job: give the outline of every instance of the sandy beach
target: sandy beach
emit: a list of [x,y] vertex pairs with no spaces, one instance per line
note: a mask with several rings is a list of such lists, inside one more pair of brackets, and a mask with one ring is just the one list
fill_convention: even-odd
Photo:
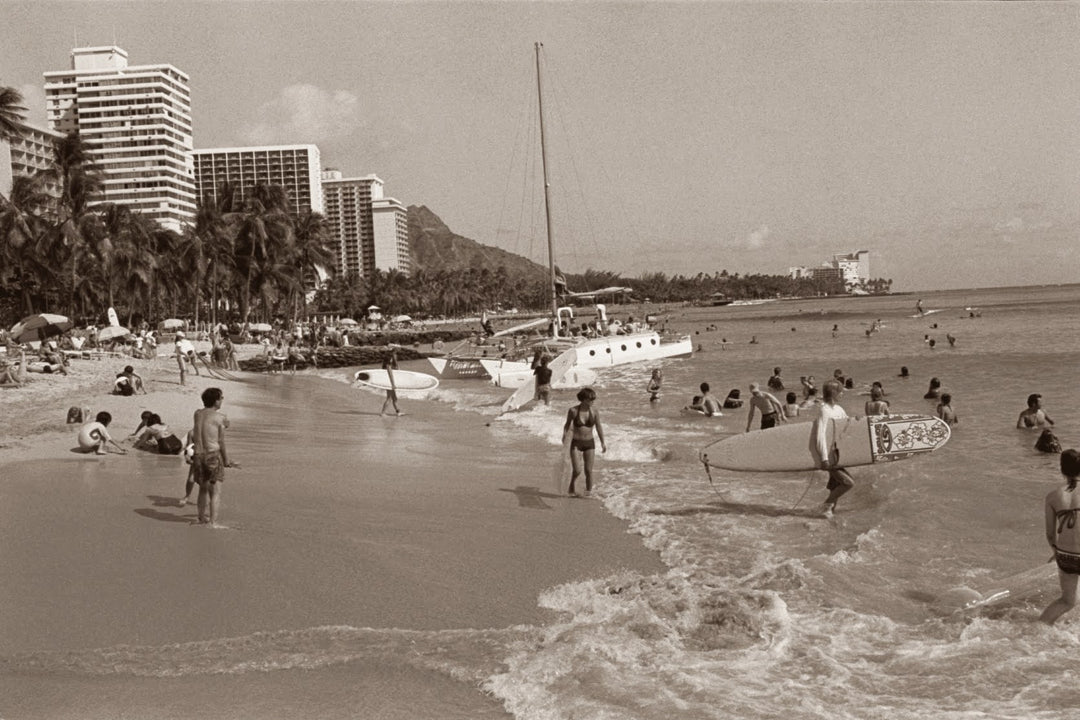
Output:
[[[445,423],[454,412],[432,403],[409,403],[406,418],[380,418],[381,396],[317,378],[242,374],[242,383],[190,375],[182,387],[172,357],[153,360],[72,361],[69,376],[34,376],[26,388],[5,390],[0,430],[0,639],[0,716],[13,718],[294,717],[311,697],[319,696],[322,717],[506,717],[500,703],[481,692],[476,681],[451,679],[435,660],[442,638],[426,650],[414,639],[418,661],[346,656],[315,663],[321,673],[245,650],[254,636],[286,645],[342,627],[388,632],[444,633],[453,628],[540,627],[557,614],[537,606],[541,591],[572,580],[603,576],[619,568],[660,571],[660,560],[597,502],[567,501],[502,464],[483,422],[463,424],[451,437],[425,436],[425,421]],[[195,508],[178,506],[187,468],[180,459],[138,451],[97,457],[72,453],[77,426],[63,422],[72,404],[111,412],[113,436],[124,444],[145,408],[160,414],[178,436],[186,432],[203,388],[222,386],[230,420],[230,454],[243,468],[229,471],[223,494],[222,531],[195,526]],[[128,363],[146,380],[148,395],[110,396],[113,377]],[[252,663],[265,665],[267,672],[235,674]]]

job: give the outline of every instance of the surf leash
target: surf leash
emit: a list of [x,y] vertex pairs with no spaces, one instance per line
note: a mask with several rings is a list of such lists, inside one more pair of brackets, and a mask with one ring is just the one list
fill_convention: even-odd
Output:
[[709,482],[712,489],[724,502],[728,502],[726,497],[718,490],[714,481],[708,461],[708,453],[702,453],[699,457],[703,464]]
[[809,490],[812,486],[814,481],[814,475],[813,470],[809,475],[810,480],[802,494],[796,502],[791,509],[794,510],[798,507],[806,496]]

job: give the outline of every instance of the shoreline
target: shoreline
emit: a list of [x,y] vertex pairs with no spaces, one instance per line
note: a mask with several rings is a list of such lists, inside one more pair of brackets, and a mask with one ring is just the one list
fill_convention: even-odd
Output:
[[[111,717],[121,710],[149,717],[216,717],[275,717],[262,700],[279,683],[317,705],[305,686],[337,687],[348,678],[385,698],[392,717],[509,717],[499,702],[477,688],[483,677],[466,677],[434,667],[446,632],[526,632],[559,616],[538,604],[539,594],[552,587],[628,569],[647,574],[666,571],[657,554],[598,502],[571,501],[551,494],[492,452],[490,429],[435,401],[411,402],[407,418],[379,418],[382,395],[362,391],[342,397],[342,383],[303,373],[294,376],[243,374],[243,383],[190,375],[181,388],[173,358],[74,363],[68,376],[37,377],[0,421],[0,544],[25,550],[0,556],[0,575],[13,580],[0,596],[0,714],[15,717]],[[175,506],[184,482],[181,460],[139,451],[99,458],[71,453],[76,426],[62,424],[70,405],[112,412],[111,434],[122,443],[146,408],[158,413],[178,436],[187,431],[202,389],[212,384],[225,389],[230,453],[243,467],[227,474],[221,532],[188,525],[195,509]],[[322,654],[320,637],[336,628],[388,632],[408,650],[399,667],[360,646],[359,657],[294,668],[289,657]],[[243,648],[280,636],[301,646],[273,671],[219,676],[211,669],[221,656],[245,666]],[[297,413],[325,431],[331,417],[335,432],[358,441],[339,446],[340,457],[320,461],[283,442]],[[109,396],[113,376],[130,363],[147,383],[148,395]],[[114,669],[117,653],[139,657],[132,670]],[[420,633],[432,647],[409,661],[418,640],[408,633]],[[165,663],[160,676],[142,676],[141,663]],[[65,664],[74,653],[88,668],[74,673]],[[437,712],[443,699],[462,710],[449,716]],[[215,610],[208,618],[191,610],[210,601]],[[185,696],[200,686],[206,696],[185,705]],[[549,458],[552,448],[539,447],[536,458]]]

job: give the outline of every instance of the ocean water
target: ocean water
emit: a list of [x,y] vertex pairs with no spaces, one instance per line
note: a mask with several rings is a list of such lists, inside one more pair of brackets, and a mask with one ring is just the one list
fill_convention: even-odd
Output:
[[[1080,389],[1075,381],[1080,319],[1080,285],[925,293],[921,298],[933,316],[912,319],[916,296],[791,301],[670,311],[668,326],[692,334],[700,350],[690,359],[663,361],[663,397],[652,405],[645,390],[653,364],[604,370],[595,386],[610,450],[597,458],[597,493],[605,508],[663,560],[655,573],[598,565],[586,578],[553,584],[537,596],[535,617],[446,618],[434,598],[393,598],[393,583],[367,588],[354,564],[360,554],[380,573],[393,567],[430,577],[433,587],[463,592],[466,548],[448,548],[445,555],[379,556],[394,544],[391,506],[359,515],[349,512],[363,486],[296,484],[296,477],[317,478],[345,453],[375,464],[397,461],[385,439],[421,454],[438,438],[451,438],[439,451],[447,462],[475,464],[477,477],[508,473],[566,513],[585,502],[560,498],[561,426],[574,392],[555,391],[551,405],[498,416],[498,404],[509,392],[475,381],[447,381],[426,396],[404,394],[402,406],[423,419],[404,426],[355,415],[342,388],[348,373],[326,371],[323,378],[273,379],[282,401],[237,409],[238,417],[261,420],[259,433],[236,432],[237,451],[281,453],[280,467],[265,473],[265,501],[249,495],[244,510],[227,508],[239,529],[224,546],[214,533],[203,533],[194,552],[254,557],[259,547],[285,561],[204,580],[213,593],[221,583],[279,586],[283,595],[211,617],[203,639],[192,641],[185,622],[167,625],[169,574],[162,571],[164,613],[144,628],[133,610],[131,638],[81,627],[78,638],[20,638],[0,660],[2,688],[29,687],[54,696],[44,717],[114,717],[101,709],[124,706],[128,717],[296,717],[476,718],[513,716],[522,720],[660,718],[1071,718],[1080,699],[1071,671],[1079,647],[1080,610],[1051,629],[1034,621],[1058,588],[1042,531],[1042,498],[1061,480],[1056,458],[1034,451],[1035,433],[1014,429],[1028,393],[1040,392],[1064,447],[1080,446]],[[841,401],[850,414],[860,414],[870,382],[882,381],[894,412],[931,412],[934,404],[922,397],[932,376],[940,377],[961,420],[947,445],[933,454],[882,466],[852,469],[857,486],[841,500],[834,523],[815,512],[826,494],[824,473],[740,474],[713,470],[711,483],[697,457],[701,446],[746,427],[745,409],[712,420],[679,413],[703,380],[719,395],[767,379],[775,365],[793,390],[802,374],[822,381],[838,368],[857,382]],[[285,449],[297,440],[320,449],[327,422],[364,424],[372,441],[291,460]],[[308,576],[267,583],[276,566],[310,569],[310,583],[341,576],[345,586],[319,586],[318,610],[300,611]],[[1015,599],[979,613],[959,611],[966,599],[1006,586]],[[218,692],[221,712],[193,711],[185,696]],[[440,505],[400,478],[402,493],[436,517]],[[427,691],[402,699],[388,690],[402,674]],[[357,593],[382,624],[358,623]],[[172,555],[187,583],[204,567]],[[34,548],[36,563],[49,566],[48,548]],[[306,556],[304,552],[338,546],[341,552]],[[868,338],[865,330],[879,318],[884,328]],[[386,546],[362,545],[373,535]],[[357,534],[356,522],[375,524]]]

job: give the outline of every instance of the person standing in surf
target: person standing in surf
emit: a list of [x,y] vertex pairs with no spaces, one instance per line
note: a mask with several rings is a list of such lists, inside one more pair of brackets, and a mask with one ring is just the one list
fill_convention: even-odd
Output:
[[749,386],[751,397],[749,401],[750,407],[747,421],[746,432],[750,431],[756,409],[761,415],[761,421],[760,430],[769,429],[774,427],[780,422],[784,420],[783,406],[776,397],[766,391],[762,391],[757,382],[752,382]]
[[597,396],[592,388],[584,388],[577,393],[579,404],[569,409],[563,431],[564,444],[568,433],[572,432],[569,450],[572,467],[572,472],[568,492],[570,497],[580,497],[575,488],[577,477],[584,472],[585,478],[585,497],[590,496],[593,488],[592,470],[595,450],[594,430],[600,441],[602,453],[606,453],[606,443],[599,413],[593,406]]
[[1074,448],[1061,453],[1060,470],[1067,482],[1066,486],[1057,488],[1045,497],[1045,533],[1047,541],[1054,552],[1054,558],[1057,564],[1061,595],[1044,610],[1039,620],[1051,625],[1062,615],[1076,605],[1078,580],[1080,580],[1080,525],[1077,521],[1077,516],[1080,511],[1080,494],[1076,490],[1080,472],[1080,453]]
[[388,404],[392,404],[396,415],[399,416],[402,414],[398,406],[397,401],[396,385],[394,380],[393,371],[398,368],[396,353],[395,351],[391,351],[390,355],[382,362],[382,369],[386,370],[391,388],[386,390],[386,396],[380,414],[385,416]]
[[843,392],[843,386],[838,382],[834,380],[825,383],[822,389],[823,401],[820,407],[820,413],[813,430],[821,469],[828,471],[827,488],[830,492],[822,507],[825,518],[832,518],[838,499],[854,486],[854,480],[846,470],[839,465],[840,457],[834,457],[834,448],[830,448],[828,442],[829,420],[845,420],[848,416],[843,407],[838,404],[839,399]]
[[217,518],[220,507],[220,493],[224,478],[224,468],[235,466],[228,459],[225,440],[225,432],[229,425],[228,417],[220,411],[224,395],[220,388],[210,387],[203,391],[201,397],[204,407],[194,412],[191,434],[194,446],[193,462],[195,482],[200,486],[197,503],[199,523],[217,527]]

